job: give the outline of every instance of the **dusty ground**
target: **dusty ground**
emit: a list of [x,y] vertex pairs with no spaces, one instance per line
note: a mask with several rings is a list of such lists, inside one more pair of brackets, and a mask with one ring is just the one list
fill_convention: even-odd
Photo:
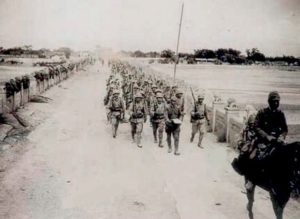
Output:
[[[198,149],[195,144],[188,143],[189,137],[190,125],[187,118],[182,128],[181,139],[181,151],[182,155],[178,157],[167,153],[167,148],[158,148],[153,142],[149,124],[145,124],[142,149],[136,147],[130,140],[129,124],[122,124],[117,139],[111,138],[110,127],[106,122],[105,110],[102,104],[105,91],[104,85],[108,70],[97,65],[86,71],[78,74],[44,94],[54,100],[46,104],[31,103],[23,110],[23,114],[32,120],[35,125],[40,124],[28,137],[26,141],[21,141],[23,146],[8,147],[2,154],[1,160],[6,159],[9,165],[1,169],[0,202],[0,218],[32,218],[36,219],[71,218],[108,218],[137,219],[171,218],[194,219],[198,218],[223,219],[236,219],[247,218],[246,207],[246,197],[243,191],[243,179],[232,170],[230,163],[235,154],[224,144],[217,143],[213,135],[208,134],[204,140],[205,149]],[[254,210],[257,219],[269,219],[274,218],[271,203],[266,192],[258,189],[256,193],[256,200]],[[286,219],[293,219],[300,218],[300,206],[294,201],[290,201],[285,212]],[[16,155],[11,155],[14,150]]]

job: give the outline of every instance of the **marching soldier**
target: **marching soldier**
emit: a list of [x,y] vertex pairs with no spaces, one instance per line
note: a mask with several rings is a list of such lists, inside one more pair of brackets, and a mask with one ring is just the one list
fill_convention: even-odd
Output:
[[117,131],[119,124],[122,119],[124,119],[125,107],[124,103],[120,96],[119,97],[120,93],[117,89],[113,93],[113,95],[109,102],[108,106],[110,118],[112,126],[112,130],[113,136],[114,139],[117,135]]
[[[256,169],[252,166],[255,165],[255,164],[253,160],[256,156],[257,148],[256,150],[255,146],[257,142],[257,135],[254,128],[256,113],[254,113],[249,115],[248,119],[246,121],[245,126],[241,133],[237,142],[239,153],[239,159],[241,163],[245,166],[241,168],[250,167],[252,168],[250,168],[252,171]],[[254,191],[255,187],[255,186],[245,175],[245,187],[248,191],[247,193],[248,199],[255,201],[253,195],[251,191]],[[242,171],[246,171],[244,170],[242,169]]]
[[158,145],[159,147],[163,147],[162,141],[163,139],[163,133],[165,126],[166,110],[167,106],[164,101],[163,96],[160,92],[156,96],[156,102],[155,100],[151,107],[150,113],[152,125],[154,138],[154,142],[157,143],[157,130],[158,132],[159,143]]
[[168,148],[169,148],[168,151],[170,153],[172,152],[171,137],[173,134],[175,150],[174,153],[176,155],[180,155],[179,150],[179,143],[180,129],[182,118],[182,113],[177,103],[177,98],[172,96],[170,105],[168,105],[167,109],[166,128]]
[[129,108],[130,121],[131,125],[131,132],[133,141],[135,141],[136,139],[137,146],[141,148],[142,147],[141,140],[141,136],[143,129],[143,123],[146,122],[147,118],[146,110],[144,101],[141,94],[136,94],[134,98],[134,100],[131,104]]
[[193,110],[192,109],[191,114],[192,132],[190,142],[193,142],[196,133],[199,133],[198,147],[203,148],[203,146],[201,145],[205,132],[205,119],[207,122],[209,126],[209,120],[207,114],[206,106],[203,102],[204,98],[204,96],[205,95],[201,94],[199,96],[198,94],[197,102],[195,102]]

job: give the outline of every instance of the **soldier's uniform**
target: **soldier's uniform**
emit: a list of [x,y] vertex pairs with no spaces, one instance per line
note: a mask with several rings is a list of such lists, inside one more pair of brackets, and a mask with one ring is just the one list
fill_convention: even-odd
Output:
[[[252,172],[257,170],[256,162],[254,159],[256,156],[256,150],[255,146],[257,141],[257,136],[254,128],[254,124],[256,115],[254,112],[253,114],[249,115],[248,120],[247,120],[244,128],[241,133],[237,143],[238,143],[238,147],[240,155],[239,156],[239,162],[241,167],[243,171]],[[245,175],[245,187],[247,191],[247,195],[248,199],[253,201],[251,203],[254,201],[254,196],[255,184],[253,184]],[[252,174],[256,174],[254,173],[249,173]],[[247,170],[244,169],[247,168]]]
[[107,93],[104,99],[104,105],[106,106],[108,104],[113,92],[113,87],[109,86],[108,89]]
[[[263,109],[258,112],[255,121],[255,128],[258,138],[258,142],[257,146],[258,150],[258,159],[264,159],[271,145],[275,146],[283,141],[288,133],[288,129],[284,113],[279,109],[278,110],[280,98],[278,92],[270,92],[268,100],[269,102],[269,107]],[[271,106],[274,105],[276,106]]]
[[129,108],[129,113],[130,117],[131,129],[132,139],[137,141],[136,142],[138,147],[142,147],[141,140],[141,136],[143,129],[143,123],[146,122],[147,117],[145,105],[143,100],[142,99],[142,95],[140,94],[136,94],[134,98],[134,102],[132,103],[131,104]]
[[168,105],[167,109],[166,128],[167,138],[168,148],[169,146],[168,152],[170,153],[172,152],[171,137],[173,134],[175,150],[174,153],[176,155],[180,155],[179,151],[179,144],[180,128],[181,124],[177,121],[181,121],[182,117],[181,110],[177,104],[176,103],[177,100],[176,97],[173,97],[172,96],[170,105]]
[[157,143],[157,132],[158,130],[159,146],[159,147],[163,147],[162,141],[163,137],[163,133],[165,126],[165,122],[167,106],[164,101],[163,99],[163,95],[161,94],[157,94],[156,98],[161,98],[161,100],[160,101],[156,100],[153,103],[151,107],[150,113],[153,131],[154,139],[155,143]]
[[194,136],[197,134],[195,133],[199,133],[198,147],[204,148],[203,147],[201,144],[205,133],[205,122],[206,120],[209,124],[209,120],[207,114],[206,105],[202,102],[204,99],[204,95],[198,95],[198,100],[195,104],[193,110],[192,109],[191,114],[192,132],[190,141],[193,142]]
[[119,91],[115,91],[113,92],[113,96],[110,100],[108,106],[112,128],[113,137],[115,138],[117,134],[117,130],[120,122],[123,118],[124,120],[125,106],[123,100],[119,96],[120,92]]

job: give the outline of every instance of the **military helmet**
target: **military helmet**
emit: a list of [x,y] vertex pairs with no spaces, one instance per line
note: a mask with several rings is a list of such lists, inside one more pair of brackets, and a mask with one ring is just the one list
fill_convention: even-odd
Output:
[[203,94],[198,94],[197,98],[200,99],[204,99],[205,97],[205,95]]
[[155,91],[156,95],[158,93],[162,93],[162,90],[160,89],[156,89]]
[[249,115],[247,122],[249,124],[254,124],[255,122],[256,117],[256,113],[253,113]]
[[176,92],[176,96],[178,94],[183,94],[184,92],[180,89],[179,88]]
[[154,84],[153,83],[152,88],[157,88],[157,86],[158,85]]
[[143,98],[142,94],[141,93],[137,93],[134,97],[135,99],[138,98]]
[[174,96],[172,96],[171,99],[171,101],[177,101],[177,98]]
[[274,91],[270,92],[268,96],[268,100],[278,100],[279,101],[280,100],[280,96],[278,92],[279,91]]
[[118,94],[120,94],[120,91],[116,89],[116,90],[113,91],[113,95]]
[[156,96],[156,98],[163,98],[163,94],[161,93],[157,93]]

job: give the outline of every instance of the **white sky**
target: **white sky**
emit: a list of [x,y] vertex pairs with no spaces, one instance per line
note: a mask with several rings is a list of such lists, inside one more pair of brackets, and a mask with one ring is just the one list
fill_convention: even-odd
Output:
[[[66,45],[76,49],[94,48],[97,44],[106,47],[111,47],[116,49],[133,50],[140,49],[144,51],[157,50],[168,48],[175,50],[180,13],[182,0],[0,0],[0,45],[5,47],[29,44],[37,48],[45,47],[50,48],[55,48]],[[267,55],[291,55],[300,56],[300,0],[185,0],[181,42],[179,50],[189,52],[199,48],[207,48],[212,49],[233,47],[244,52],[246,48],[257,47]]]

